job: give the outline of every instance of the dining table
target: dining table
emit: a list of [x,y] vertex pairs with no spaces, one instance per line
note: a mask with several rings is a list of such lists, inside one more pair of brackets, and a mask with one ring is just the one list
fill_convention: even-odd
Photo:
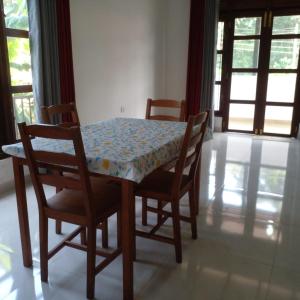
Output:
[[[135,227],[135,202],[134,191],[135,185],[139,183],[150,173],[176,158],[179,154],[186,127],[186,122],[178,122],[162,121],[127,118],[116,118],[81,126],[81,131],[88,168],[91,175],[107,175],[120,182],[122,189],[121,218],[122,257],[123,267],[123,300],[134,300],[134,277],[133,270],[135,239],[134,235]],[[3,146],[2,150],[12,157],[20,234],[22,247],[23,263],[25,267],[32,267],[32,257],[28,211],[27,207],[26,190],[24,168],[27,164],[22,143],[17,143]],[[74,154],[74,149],[70,141],[62,141],[40,138],[36,138],[32,141],[33,149]]]

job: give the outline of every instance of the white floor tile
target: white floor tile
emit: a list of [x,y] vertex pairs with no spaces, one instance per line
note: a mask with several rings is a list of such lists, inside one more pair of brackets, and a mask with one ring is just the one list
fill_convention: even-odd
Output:
[[[191,240],[190,225],[182,223],[183,261],[181,265],[176,264],[173,246],[139,238],[137,240],[137,261],[134,265],[135,277],[135,299],[158,299],[253,300],[293,300],[300,299],[300,200],[300,142],[296,140],[254,137],[249,135],[231,134],[215,134],[214,140],[204,143],[202,158],[200,201],[200,213],[198,219],[198,240]],[[40,299],[52,300],[71,299],[85,299],[86,287],[86,258],[85,253],[66,248],[55,256],[49,263],[49,283],[45,284],[40,282],[39,257],[38,212],[33,188],[29,185],[27,190],[34,263],[34,269],[23,268],[17,214],[14,190],[0,196],[0,299]],[[99,274],[96,279],[96,299],[122,299],[122,260],[120,256]],[[49,231],[49,240],[51,247],[73,229],[71,225],[63,224],[63,236],[55,235],[54,222],[50,222]],[[110,247],[116,245],[116,221],[114,217],[110,222]],[[162,231],[163,235],[172,233],[171,222],[167,222]],[[187,214],[189,212],[187,198],[182,201],[181,212]],[[141,223],[141,203],[137,200],[137,224]],[[149,213],[149,223],[155,223],[155,216]],[[53,189],[47,187],[47,194],[55,193]]]

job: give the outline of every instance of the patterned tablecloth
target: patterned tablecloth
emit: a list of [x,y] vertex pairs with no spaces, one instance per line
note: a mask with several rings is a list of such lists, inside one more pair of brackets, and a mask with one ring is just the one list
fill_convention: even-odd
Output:
[[[82,127],[81,129],[88,167],[91,172],[114,176],[130,180],[138,183],[147,175],[160,166],[175,158],[179,151],[186,127],[186,123],[162,121],[156,121],[139,119],[118,118],[100,122]],[[34,149],[74,154],[74,149],[71,142],[38,138],[33,140],[33,145]],[[2,147],[3,151],[9,155],[24,158],[24,152],[21,142],[16,144],[8,145]]]

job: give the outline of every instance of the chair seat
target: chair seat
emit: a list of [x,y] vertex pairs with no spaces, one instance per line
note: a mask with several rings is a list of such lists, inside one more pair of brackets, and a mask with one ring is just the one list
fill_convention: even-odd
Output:
[[[90,177],[91,184],[93,196],[92,202],[94,202],[96,214],[95,215],[97,220],[104,218],[116,212],[120,208],[121,198],[121,189],[118,185],[114,184],[110,184],[106,178]],[[51,211],[55,211],[61,213],[66,216],[67,215],[76,215],[85,219],[86,211],[85,212],[83,193],[82,191],[78,191],[66,189],[64,189],[48,199],[47,200],[48,207],[47,211],[50,218],[52,214]]]
[[[166,201],[171,201],[171,193],[172,185],[174,181],[175,173],[163,170],[159,170],[154,172],[149,175],[137,186],[136,191],[136,195],[138,196],[156,199]],[[187,175],[183,175],[182,178],[181,186],[180,190],[180,194],[183,195],[187,192],[190,187],[192,183]]]

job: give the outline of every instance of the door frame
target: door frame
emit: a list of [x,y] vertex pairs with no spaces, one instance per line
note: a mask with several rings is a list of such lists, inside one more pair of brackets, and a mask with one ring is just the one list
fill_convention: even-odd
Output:
[[[222,127],[223,131],[226,131],[242,133],[248,133],[253,134],[255,131],[255,120],[254,118],[253,130],[234,130],[228,128],[229,120],[229,113],[230,103],[239,104],[254,104],[256,109],[257,96],[258,88],[256,90],[256,100],[231,100],[230,97],[231,93],[231,89],[232,73],[236,71],[241,72],[257,72],[259,75],[259,69],[261,58],[260,59],[261,53],[262,42],[261,44],[262,36],[262,30],[259,36],[260,43],[258,67],[256,68],[242,68],[244,69],[233,68],[233,49],[235,40],[245,40],[253,38],[257,39],[258,35],[249,36],[245,36],[239,37],[235,39],[234,34],[235,18],[252,17],[262,17],[262,25],[263,27],[264,10],[256,10],[254,11],[238,11],[226,13],[220,15],[220,20],[225,22],[224,35],[224,60],[222,74],[222,83],[221,100],[223,111],[223,122]],[[259,82],[259,78],[257,78],[257,82]]]
[[[297,74],[295,90],[295,95],[293,105],[293,113],[291,127],[291,133],[290,137],[296,137],[299,131],[300,113],[300,51],[299,49],[299,54],[297,70]],[[274,16],[283,16],[296,15],[300,15],[300,6],[299,8],[293,9],[273,9],[272,12],[272,27],[273,25]],[[294,35],[291,34],[290,37],[294,36],[294,37],[299,39],[300,41],[300,34]],[[291,106],[289,105],[285,105],[282,102],[283,106]],[[267,135],[273,135],[271,134],[267,133],[269,134]],[[280,37],[277,38],[280,39]]]
[[[293,107],[293,113],[291,125],[291,131],[289,135],[281,134],[267,133],[263,132],[265,115],[268,79],[269,73],[276,73],[275,69],[270,72],[269,65],[271,52],[272,33],[272,29],[274,16],[296,15],[300,13],[300,8],[298,9],[283,9],[263,10],[263,9],[247,11],[239,11],[225,12],[220,14],[220,21],[224,22],[224,48],[222,67],[220,112],[223,117],[222,130],[232,132],[265,134],[271,136],[294,137],[298,134],[300,118],[300,54],[299,56],[296,82],[295,99],[293,104],[282,102],[267,102],[271,106],[284,106]],[[254,101],[236,100],[230,100],[232,74],[236,69],[232,67],[233,59],[233,48],[235,40],[252,39],[258,36],[234,37],[234,19],[244,17],[261,17],[262,19],[260,38],[259,62],[257,68],[243,69],[239,71],[249,72],[253,71],[257,73],[256,99]],[[237,130],[228,129],[229,119],[229,113],[230,103],[245,104],[254,104],[255,108],[253,124],[253,131]],[[289,73],[285,69],[277,71],[279,73]],[[285,36],[281,35],[274,38],[279,39]],[[294,36],[300,38],[300,34]]]

